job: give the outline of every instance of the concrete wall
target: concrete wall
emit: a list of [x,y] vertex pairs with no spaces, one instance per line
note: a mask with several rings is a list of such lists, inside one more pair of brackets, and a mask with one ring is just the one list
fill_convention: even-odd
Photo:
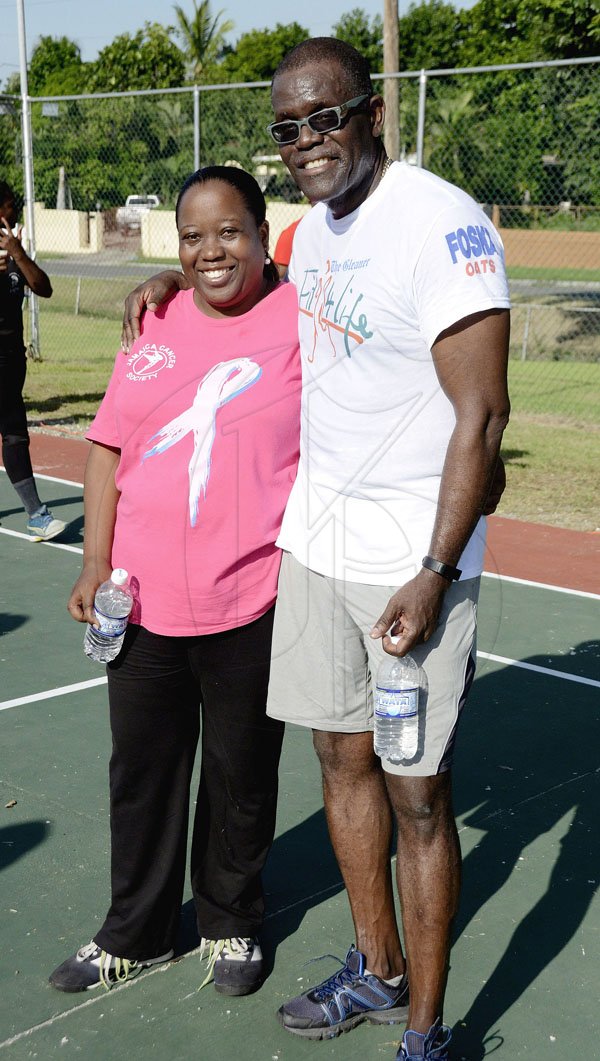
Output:
[[[507,264],[511,266],[600,269],[600,233],[535,230],[508,228],[501,228],[500,232],[505,246]],[[158,259],[176,259],[178,255],[178,241],[173,211],[151,211],[142,218],[141,235],[143,256]],[[289,204],[270,201],[267,205],[267,216],[270,226],[270,247],[273,252],[280,232],[310,209],[309,204]]]
[[143,257],[161,260],[178,259],[178,237],[175,222],[175,211],[151,210],[141,216],[141,253]]
[[35,202],[34,207],[34,222],[37,253],[81,254],[98,252],[103,246],[103,222],[102,215],[71,210],[46,209],[44,202]]
[[[506,251],[506,259],[509,266],[600,269],[600,233],[500,228]],[[81,254],[96,253],[104,248],[104,215],[70,210],[46,209],[44,203],[38,202],[35,206],[35,223],[37,253]],[[152,210],[142,217],[141,230],[141,252],[144,257],[160,260],[178,259],[178,242],[174,211]],[[270,247],[273,251],[281,231],[311,208],[306,204],[290,204],[270,201],[267,205],[267,216],[270,226]]]
[[[141,252],[144,257],[161,260],[178,258],[178,239],[174,212],[153,210],[142,216],[141,223]],[[267,205],[267,217],[270,227],[270,247],[272,252],[281,231],[299,217],[303,216],[310,208],[308,204],[290,204],[270,201]]]

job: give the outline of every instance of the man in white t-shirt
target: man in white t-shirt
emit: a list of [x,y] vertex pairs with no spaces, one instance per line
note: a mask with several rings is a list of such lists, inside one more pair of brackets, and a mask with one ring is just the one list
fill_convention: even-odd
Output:
[[[349,897],[356,939],[340,972],[279,1008],[279,1020],[291,1034],[325,1040],[364,1022],[391,1024],[408,1020],[396,1061],[447,1061],[450,1029],[441,1024],[452,925],[459,894],[460,853],[451,800],[451,763],[457,723],[474,675],[477,596],[484,552],[486,511],[509,407],[506,383],[509,325],[509,299],[500,236],[468,195],[425,171],[387,160],[381,138],[385,105],[372,88],[367,61],[350,46],[334,38],[312,38],[291,50],[274,75],[272,94],[275,119],[270,128],[293,178],[314,206],[296,230],[289,274],[298,290],[303,387],[300,465],[278,542],[285,551],[279,582],[269,700],[270,714],[311,728],[323,775],[324,800],[330,834]],[[374,756],[372,682],[379,660],[410,653],[424,670],[418,749],[413,759],[395,765]],[[126,307],[124,345],[137,337],[139,312],[160,302],[181,278],[173,274],[149,280],[130,297]],[[402,952],[394,906],[389,854],[394,818],[398,833],[397,878],[407,959]]]
[[[323,773],[325,805],[330,834],[348,892],[356,935],[342,971],[282,1006],[278,1015],[286,1030],[307,1038],[329,1038],[363,1021],[391,1024],[406,1018],[410,982],[408,1021],[398,1058],[446,1058],[450,1031],[441,1022],[452,924],[459,893],[460,855],[451,799],[450,769],[456,724],[474,673],[476,606],[485,542],[485,506],[509,409],[506,383],[509,301],[500,236],[468,195],[425,171],[387,160],[381,138],[384,108],[381,97],[373,94],[366,62],[350,46],[331,38],[314,38],[296,47],[283,61],[273,79],[273,136],[293,177],[314,206],[296,230],[289,276],[298,290],[303,389],[300,463],[278,543],[285,549],[276,614],[268,713],[312,728]],[[374,756],[372,680],[380,658],[411,652],[427,678],[416,757],[396,765]],[[403,957],[395,916],[389,858],[393,817],[398,829],[397,870],[407,961]]]

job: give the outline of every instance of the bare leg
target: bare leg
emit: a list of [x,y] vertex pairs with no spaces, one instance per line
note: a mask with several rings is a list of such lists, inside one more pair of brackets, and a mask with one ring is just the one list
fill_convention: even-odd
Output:
[[395,915],[390,858],[392,827],[392,812],[380,762],[373,752],[373,738],[371,733],[332,733],[313,731],[314,745],[322,767],[325,811],[331,840],[349,897],[357,947],[366,956],[368,971],[387,979],[403,974],[405,966]]
[[450,772],[433,777],[414,778],[385,774],[385,779],[398,824],[398,844],[397,873],[410,984],[410,1008],[407,1027],[419,1032],[427,1032],[437,1017],[441,1017],[447,977],[452,922],[457,909],[460,886],[460,850],[452,805]]

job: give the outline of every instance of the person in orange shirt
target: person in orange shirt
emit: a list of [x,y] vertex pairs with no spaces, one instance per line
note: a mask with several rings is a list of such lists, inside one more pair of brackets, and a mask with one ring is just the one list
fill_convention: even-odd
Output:
[[288,269],[291,257],[293,238],[296,230],[302,218],[298,218],[281,232],[277,241],[273,256],[273,260],[278,270],[281,281],[287,278]]

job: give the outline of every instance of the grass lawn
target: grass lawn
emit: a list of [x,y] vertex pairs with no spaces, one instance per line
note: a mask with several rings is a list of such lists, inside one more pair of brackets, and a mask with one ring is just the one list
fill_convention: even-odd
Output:
[[574,426],[559,422],[550,417],[518,413],[513,413],[503,440],[502,455],[506,465],[507,487],[498,510],[498,515],[572,529],[590,531],[600,530],[600,509],[598,503],[598,469],[600,465],[600,427],[596,425]]
[[510,279],[523,279],[557,281],[579,281],[600,282],[600,269],[548,267],[507,266],[507,274]]
[[[46,320],[56,313],[66,313],[70,319],[68,327],[72,328],[81,317],[90,317],[105,318],[120,322],[123,314],[123,302],[137,281],[132,282],[132,278],[99,278],[82,277],[79,282],[76,277],[53,275],[52,280],[53,293],[51,301],[45,303],[40,300],[40,312]],[[75,308],[79,298],[79,317],[75,317]],[[64,327],[68,322],[63,322]]]
[[[600,364],[588,362],[521,360],[510,361],[509,378],[513,413],[504,438],[503,455],[507,465],[508,485],[498,514],[575,529],[594,531],[600,526],[598,502],[598,469],[600,465]],[[112,319],[58,312],[56,303],[51,311],[41,304],[42,361],[29,363],[25,394],[29,420],[52,429],[64,425],[83,431],[96,411],[105,389],[119,345],[121,309],[119,305]],[[97,296],[114,305],[112,288],[102,291],[96,284]],[[66,288],[61,289],[60,299],[71,297]],[[123,280],[126,291],[131,281]]]
[[50,427],[66,424],[81,426],[82,430],[89,424],[104,394],[120,339],[120,323],[102,318],[81,317],[75,318],[70,314],[48,312],[40,314],[43,361],[29,362],[24,392],[29,421],[35,423],[42,422]]
[[564,361],[550,361],[534,360],[530,361],[510,360],[509,365],[509,387],[513,413],[547,416],[549,423],[562,423],[600,425],[600,363]]

